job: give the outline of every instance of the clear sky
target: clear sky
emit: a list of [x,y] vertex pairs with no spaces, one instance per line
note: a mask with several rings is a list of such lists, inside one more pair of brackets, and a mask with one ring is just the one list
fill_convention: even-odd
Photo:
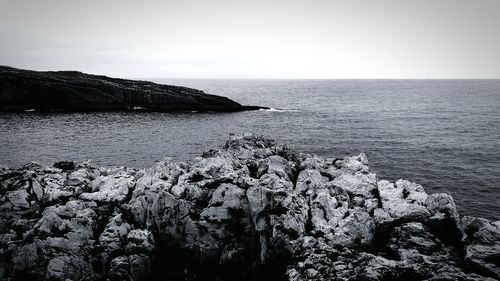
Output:
[[70,69],[121,77],[160,78],[164,77],[181,78],[500,78],[500,0],[373,0],[319,1],[227,0],[129,1],[79,0],[0,0],[0,64],[29,69],[48,70]]

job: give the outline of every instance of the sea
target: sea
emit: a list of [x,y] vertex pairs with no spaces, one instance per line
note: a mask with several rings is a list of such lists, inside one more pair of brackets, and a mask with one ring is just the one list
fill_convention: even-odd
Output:
[[84,160],[91,159],[99,165],[110,166],[148,167],[164,157],[170,157],[180,161],[188,161],[210,148],[221,148],[229,134],[255,133],[274,139],[299,151],[329,157],[341,157],[365,153],[368,157],[371,169],[381,179],[395,181],[401,178],[419,183],[430,193],[446,192],[453,196],[460,212],[465,215],[478,216],[500,220],[500,80],[265,80],[155,79],[154,82],[192,87],[209,93],[228,97],[246,105],[266,106],[273,109],[232,113],[202,113],[196,112],[174,113],[124,112],[100,113],[0,113],[0,165],[15,167],[33,161],[48,165],[60,160]]

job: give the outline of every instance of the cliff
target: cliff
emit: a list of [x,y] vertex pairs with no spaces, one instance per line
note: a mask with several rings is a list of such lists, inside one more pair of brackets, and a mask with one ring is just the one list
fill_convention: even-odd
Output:
[[92,75],[74,71],[41,72],[17,69],[0,65],[0,110],[18,111],[35,109],[41,111],[110,111],[139,109],[143,110],[172,112],[183,111],[206,111],[229,112],[258,109],[262,107],[250,106],[244,106],[225,97],[210,95],[198,90],[184,87],[156,84],[151,82],[119,79],[102,76]]
[[268,139],[251,135],[229,137],[222,150],[211,150],[189,163],[177,163],[167,159],[148,169],[112,168],[97,167],[91,163],[58,162],[51,168],[32,163],[19,168],[0,168],[0,279],[5,280],[327,280],[494,280],[500,278],[500,222],[458,215],[453,198],[446,194],[427,194],[420,185],[404,180],[393,183],[379,179],[370,171],[366,155],[333,159],[297,153]]

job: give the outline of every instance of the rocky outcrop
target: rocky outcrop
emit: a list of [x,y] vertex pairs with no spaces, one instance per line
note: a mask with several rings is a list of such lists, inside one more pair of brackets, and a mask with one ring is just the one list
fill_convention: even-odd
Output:
[[207,94],[201,91],[184,87],[156,84],[151,82],[119,79],[102,76],[92,75],[74,71],[42,72],[23,70],[4,66],[0,66],[0,110],[13,111],[33,110],[46,111],[102,111],[131,110],[177,112],[182,111],[206,111],[229,112],[260,109],[264,107],[250,106],[244,106],[225,97]]
[[336,159],[300,154],[270,140],[252,135],[230,136],[222,150],[210,150],[190,163],[177,163],[167,159],[148,169],[108,168],[97,167],[90,163],[61,162],[50,168],[33,163],[16,169],[0,167],[0,280],[332,280],[498,280],[500,276],[500,223],[478,218],[460,217],[451,196],[444,194],[428,195],[420,185],[403,180],[393,183],[378,179],[369,169],[366,155]]

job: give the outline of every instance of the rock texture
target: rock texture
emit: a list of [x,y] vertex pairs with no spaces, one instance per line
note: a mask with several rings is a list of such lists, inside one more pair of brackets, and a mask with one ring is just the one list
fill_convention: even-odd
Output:
[[420,185],[403,180],[393,183],[378,179],[369,169],[366,155],[334,159],[296,153],[270,140],[252,135],[230,136],[222,150],[210,150],[190,163],[176,163],[167,159],[148,169],[109,168],[97,167],[90,163],[59,162],[51,168],[32,163],[16,169],[0,167],[0,280],[321,280],[498,280],[500,276],[500,223],[478,218],[460,217],[451,196],[444,194],[428,195]]
[[229,112],[259,109],[263,107],[251,106],[243,106],[236,102],[224,97],[206,94],[199,90],[183,87],[156,84],[151,82],[119,79],[103,76],[91,75],[74,71],[42,72],[23,70],[4,66],[0,66],[0,110],[17,111],[28,110],[51,111],[103,111],[126,110],[141,110],[174,112],[181,111],[208,111]]

